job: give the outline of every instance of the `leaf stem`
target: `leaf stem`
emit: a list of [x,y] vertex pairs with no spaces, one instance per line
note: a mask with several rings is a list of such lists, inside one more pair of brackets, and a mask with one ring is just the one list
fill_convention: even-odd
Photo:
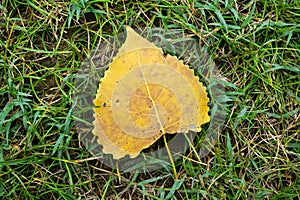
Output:
[[169,148],[168,145],[166,138],[166,134],[163,134],[163,137],[164,141],[168,154],[169,158],[171,162],[174,174],[175,179],[178,180],[178,176],[175,165],[174,161]]
[[121,184],[121,176],[118,165],[118,161],[116,161],[116,167],[118,178],[119,183]]

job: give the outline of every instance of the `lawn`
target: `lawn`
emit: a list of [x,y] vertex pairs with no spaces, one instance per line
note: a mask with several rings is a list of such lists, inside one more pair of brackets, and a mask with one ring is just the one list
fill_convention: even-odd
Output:
[[[236,1],[231,0],[199,1],[186,0],[176,1],[142,1],[74,0],[68,1],[2,0],[0,6],[0,199],[252,199],[300,199],[300,4],[299,0],[268,0]],[[198,133],[186,151],[175,161],[153,171],[143,170],[122,171],[115,167],[106,166],[81,143],[76,125],[79,116],[75,114],[74,91],[79,92],[74,77],[78,76],[82,68],[82,64],[93,52],[98,44],[126,30],[125,25],[138,29],[151,28],[159,28],[166,31],[175,29],[181,30],[204,47],[219,72],[219,83],[224,87],[225,109],[226,116],[218,132],[217,139],[208,153],[201,157],[196,154],[201,150],[201,136],[209,131],[209,126],[204,124],[202,134]],[[159,141],[146,151],[150,151],[165,143]],[[200,80],[205,79],[205,75],[199,73]],[[210,114],[218,111],[211,109]],[[90,111],[93,108],[81,108]]]

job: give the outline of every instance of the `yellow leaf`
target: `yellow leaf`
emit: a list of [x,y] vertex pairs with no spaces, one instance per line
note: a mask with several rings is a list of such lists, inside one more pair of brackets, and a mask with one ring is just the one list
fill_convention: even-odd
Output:
[[103,152],[107,154],[112,154],[115,159],[119,159],[127,155],[134,159],[142,150],[148,147],[161,137],[163,134],[186,133],[189,131],[201,132],[201,125],[211,120],[208,114],[209,109],[207,105],[209,100],[205,88],[189,67],[175,57],[170,55],[164,56],[163,51],[139,35],[131,28],[126,25],[127,35],[126,40],[113,60],[100,83],[94,103],[94,127],[93,134],[98,137],[98,143],[103,146]]

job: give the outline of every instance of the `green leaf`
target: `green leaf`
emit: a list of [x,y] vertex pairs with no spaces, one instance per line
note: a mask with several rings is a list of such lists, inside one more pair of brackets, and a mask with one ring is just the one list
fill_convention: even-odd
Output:
[[241,28],[243,28],[249,24],[250,22],[256,7],[256,3],[254,2],[253,6],[249,14],[244,21],[241,26]]
[[220,11],[218,10],[216,10],[215,14],[216,14],[221,23],[224,27],[226,30],[227,31],[228,31],[228,27],[225,20],[222,15]]
[[164,198],[167,199],[172,199],[172,198],[174,195],[177,189],[178,190],[180,188],[183,183],[185,179],[185,177],[179,180],[176,180],[173,185],[170,191],[166,197]]

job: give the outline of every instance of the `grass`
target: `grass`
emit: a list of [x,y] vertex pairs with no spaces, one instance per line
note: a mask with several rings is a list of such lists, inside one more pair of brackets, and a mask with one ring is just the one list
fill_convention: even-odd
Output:
[[[247,199],[296,199],[300,197],[300,74],[300,6],[299,1],[264,0],[256,1],[208,1],[204,2],[192,1],[147,1],[143,2],[125,1],[55,1],[33,1],[3,0],[0,6],[0,190],[0,199]],[[124,25],[135,27],[160,27],[164,29],[181,28],[207,46],[207,50],[216,64],[225,80],[228,114],[223,128],[212,152],[199,160],[193,154],[193,148],[200,149],[195,140],[194,147],[175,162],[179,180],[175,180],[171,167],[147,173],[120,173],[103,165],[80,145],[72,116],[72,91],[74,87],[72,76],[78,72],[83,61],[100,42],[124,30]]]

